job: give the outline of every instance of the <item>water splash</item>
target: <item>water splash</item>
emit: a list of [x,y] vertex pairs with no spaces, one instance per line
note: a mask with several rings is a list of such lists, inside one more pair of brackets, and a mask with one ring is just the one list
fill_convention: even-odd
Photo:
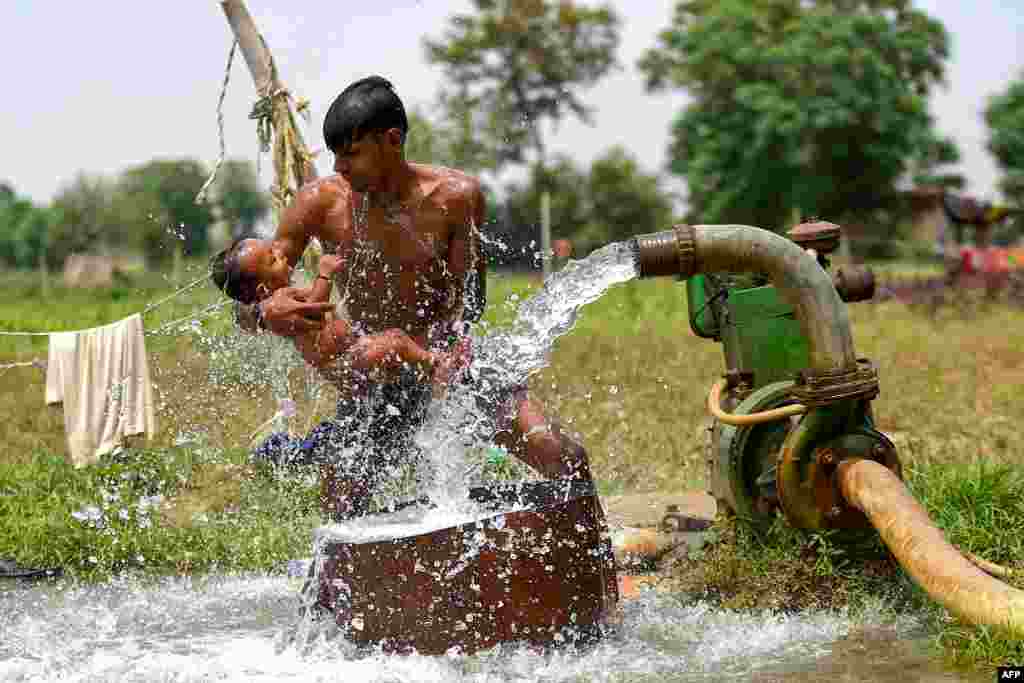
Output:
[[471,656],[387,656],[375,651],[357,652],[342,639],[325,632],[313,635],[305,642],[287,641],[280,625],[294,619],[298,580],[277,576],[247,575],[149,581],[125,580],[85,588],[65,581],[49,586],[18,587],[0,594],[0,680],[15,682],[86,682],[317,681],[488,683],[497,681],[594,682],[636,680],[704,683],[723,680],[816,681],[828,670],[851,682],[892,682],[908,680],[966,682],[990,678],[943,672],[930,657],[926,635],[915,617],[893,617],[883,606],[860,613],[812,612],[795,616],[718,610],[700,602],[683,602],[676,596],[652,594],[624,603],[615,631],[593,648],[578,650],[571,647],[547,655],[509,644]]
[[547,278],[540,290],[518,305],[516,317],[510,326],[477,337],[474,341],[473,383],[453,387],[444,400],[433,403],[426,423],[416,434],[417,445],[429,456],[430,477],[426,494],[436,505],[455,512],[468,509],[466,480],[482,467],[480,453],[487,453],[496,429],[495,399],[525,385],[530,376],[543,368],[557,339],[572,329],[582,308],[602,296],[610,287],[634,279],[638,274],[634,252],[628,243],[613,243],[594,252],[585,259],[569,261],[567,265]]
[[569,261],[566,266],[546,279],[541,290],[520,304],[515,319],[510,327],[492,332],[479,340],[476,362],[481,371],[487,374],[490,380],[504,386],[517,386],[522,384],[533,374],[544,367],[554,342],[573,328],[582,307],[598,299],[612,286],[635,279],[639,275],[633,250],[628,243],[612,243],[595,251],[585,259]]

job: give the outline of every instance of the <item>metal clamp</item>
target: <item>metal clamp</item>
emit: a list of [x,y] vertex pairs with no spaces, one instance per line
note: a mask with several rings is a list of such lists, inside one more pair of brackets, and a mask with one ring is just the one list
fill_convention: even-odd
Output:
[[793,397],[801,403],[809,407],[817,407],[857,398],[873,399],[878,395],[879,386],[876,368],[869,359],[857,359],[857,367],[852,370],[847,370],[824,372],[805,369],[797,374],[796,383],[792,390]]

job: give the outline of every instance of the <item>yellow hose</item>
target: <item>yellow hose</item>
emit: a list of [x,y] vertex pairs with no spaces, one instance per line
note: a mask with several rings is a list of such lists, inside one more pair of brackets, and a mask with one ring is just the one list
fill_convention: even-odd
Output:
[[972,623],[1004,628],[1014,636],[1024,638],[1024,591],[1009,586],[983,572],[946,541],[942,532],[932,523],[923,507],[914,499],[901,481],[887,468],[876,462],[860,459],[839,463],[837,476],[841,492],[848,503],[865,513],[901,565],[930,596],[956,615]]
[[707,405],[710,413],[717,419],[726,424],[738,426],[746,426],[783,419],[807,412],[807,407],[801,404],[795,404],[758,412],[741,415],[735,415],[727,413],[721,409],[721,393],[727,384],[726,380],[720,379],[713,384],[709,393]]

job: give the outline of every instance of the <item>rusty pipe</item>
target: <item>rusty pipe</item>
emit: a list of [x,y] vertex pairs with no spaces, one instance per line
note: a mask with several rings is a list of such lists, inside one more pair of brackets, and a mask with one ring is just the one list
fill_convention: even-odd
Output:
[[671,230],[635,237],[633,243],[640,277],[679,276],[685,279],[697,274],[719,272],[753,272],[765,274],[778,290],[782,299],[792,306],[809,345],[810,366],[815,371],[824,373],[855,370],[857,365],[846,307],[839,296],[831,278],[814,257],[792,241],[767,230],[745,225],[682,225]]
[[904,485],[889,469],[874,461],[855,459],[839,463],[836,474],[842,495],[849,504],[864,512],[901,565],[930,596],[958,616],[974,624],[989,625],[1005,629],[1014,636],[1024,638],[1024,591],[1012,587],[984,573],[947,542],[941,530],[932,523],[923,507],[910,494]]

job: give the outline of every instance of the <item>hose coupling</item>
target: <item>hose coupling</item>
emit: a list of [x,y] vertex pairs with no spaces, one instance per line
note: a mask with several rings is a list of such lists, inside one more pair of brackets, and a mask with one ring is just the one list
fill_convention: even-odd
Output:
[[682,279],[687,279],[696,273],[696,242],[695,229],[688,225],[676,225],[670,230],[637,236],[632,240],[640,278],[677,275]]

